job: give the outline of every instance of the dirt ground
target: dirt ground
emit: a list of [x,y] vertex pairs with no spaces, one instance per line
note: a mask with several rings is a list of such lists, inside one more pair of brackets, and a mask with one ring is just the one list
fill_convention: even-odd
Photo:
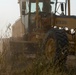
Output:
[[67,58],[67,62],[66,63],[68,68],[76,68],[76,55],[69,55]]
[[69,55],[67,58],[67,62],[66,62],[69,73],[65,75],[76,75],[76,55]]

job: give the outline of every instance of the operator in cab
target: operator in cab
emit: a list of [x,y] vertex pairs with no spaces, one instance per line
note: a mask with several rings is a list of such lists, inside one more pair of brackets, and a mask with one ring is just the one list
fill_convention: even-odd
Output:
[[50,0],[44,0],[43,5],[43,12],[50,13],[51,11],[51,9]]

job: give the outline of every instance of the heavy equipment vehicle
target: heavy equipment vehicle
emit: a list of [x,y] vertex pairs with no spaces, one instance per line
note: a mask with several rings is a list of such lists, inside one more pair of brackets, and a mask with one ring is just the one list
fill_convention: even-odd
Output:
[[[5,59],[5,61],[4,62],[8,61],[8,63],[6,63],[6,66],[10,66],[6,68],[8,72],[9,67],[11,71],[12,68],[12,71],[16,69],[13,67],[16,67],[18,69],[20,66],[21,68],[27,66],[28,63],[30,63],[25,60],[25,58],[32,59],[30,58],[34,59],[38,56],[36,55],[43,55],[47,58],[45,59],[49,61],[54,65],[57,65],[61,63],[63,64],[61,65],[65,65],[67,58],[67,56],[70,51],[74,54],[76,53],[76,17],[74,16],[70,16],[70,0],[62,0],[64,1],[58,0],[19,0],[20,8],[20,12],[21,16],[22,24],[25,25],[25,34],[23,36],[23,40],[19,41],[10,41],[9,45],[10,50],[5,51],[5,53],[3,55]],[[22,58],[20,57],[21,55],[22,57]],[[8,60],[7,60],[6,59],[8,58]],[[25,61],[23,61],[24,59]],[[15,75],[14,73],[13,75]],[[26,62],[26,65],[25,63]]]
[[75,20],[76,20],[75,16],[70,16],[70,0],[66,0],[62,1],[58,0],[22,0],[22,1],[20,0],[20,6],[22,22],[25,26],[25,32],[24,37],[25,43],[26,41],[28,45],[27,46],[27,50],[29,54],[30,50],[33,54],[34,51],[38,53],[39,52],[43,52],[48,60],[50,60],[54,59],[54,61],[55,63],[57,59],[61,59],[61,57],[62,57],[66,58],[68,53],[70,50],[71,48],[74,53],[75,53],[76,47],[75,48],[76,44],[76,28],[75,24],[76,24]]

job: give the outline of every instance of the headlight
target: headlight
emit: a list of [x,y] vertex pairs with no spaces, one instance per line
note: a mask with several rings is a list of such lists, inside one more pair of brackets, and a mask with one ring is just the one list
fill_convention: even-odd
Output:
[[73,29],[71,29],[71,34],[74,34],[75,32],[75,30]]
[[57,28],[57,26],[54,26],[54,28]]
[[64,28],[66,32],[67,31],[70,29],[67,27]]
[[59,27],[60,30],[64,28],[60,27]]

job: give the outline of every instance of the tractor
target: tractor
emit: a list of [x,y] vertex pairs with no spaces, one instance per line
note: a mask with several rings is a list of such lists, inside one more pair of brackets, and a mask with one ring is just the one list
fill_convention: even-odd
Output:
[[[76,50],[76,28],[75,24],[76,24],[75,20],[76,20],[75,16],[70,16],[70,0],[64,0],[63,2],[59,0],[21,0],[23,1],[19,1],[20,5],[21,14],[21,18],[22,22],[25,26],[25,33],[23,37],[24,37],[24,41],[29,45],[25,46],[27,47],[27,52],[28,54],[41,53],[41,54],[43,53],[46,57],[46,58],[54,63],[59,59],[66,60],[68,54],[73,53],[71,54],[75,54]],[[67,13],[68,11],[68,15]]]
[[[2,55],[4,56],[3,59],[5,60],[4,63],[6,62],[7,69],[6,67],[7,72],[9,71],[9,73],[16,70],[15,68],[19,69],[20,71],[32,62],[31,59],[38,59],[38,55],[42,57],[43,54],[48,62],[49,60],[53,66],[63,64],[60,66],[65,66],[68,54],[76,54],[76,28],[75,23],[76,25],[76,17],[74,16],[70,16],[70,0],[62,0],[64,1],[56,0],[19,0],[20,9],[21,21],[22,23],[25,27],[25,33],[22,38],[24,40],[14,41],[10,41],[9,43],[10,49],[4,52],[6,53]],[[11,75],[15,75],[14,72],[13,74],[9,74]],[[24,59],[29,59],[28,61]],[[8,60],[8,64],[7,62]],[[10,71],[8,70],[10,69]],[[8,75],[8,73],[6,74]],[[3,66],[4,68],[4,65]]]

